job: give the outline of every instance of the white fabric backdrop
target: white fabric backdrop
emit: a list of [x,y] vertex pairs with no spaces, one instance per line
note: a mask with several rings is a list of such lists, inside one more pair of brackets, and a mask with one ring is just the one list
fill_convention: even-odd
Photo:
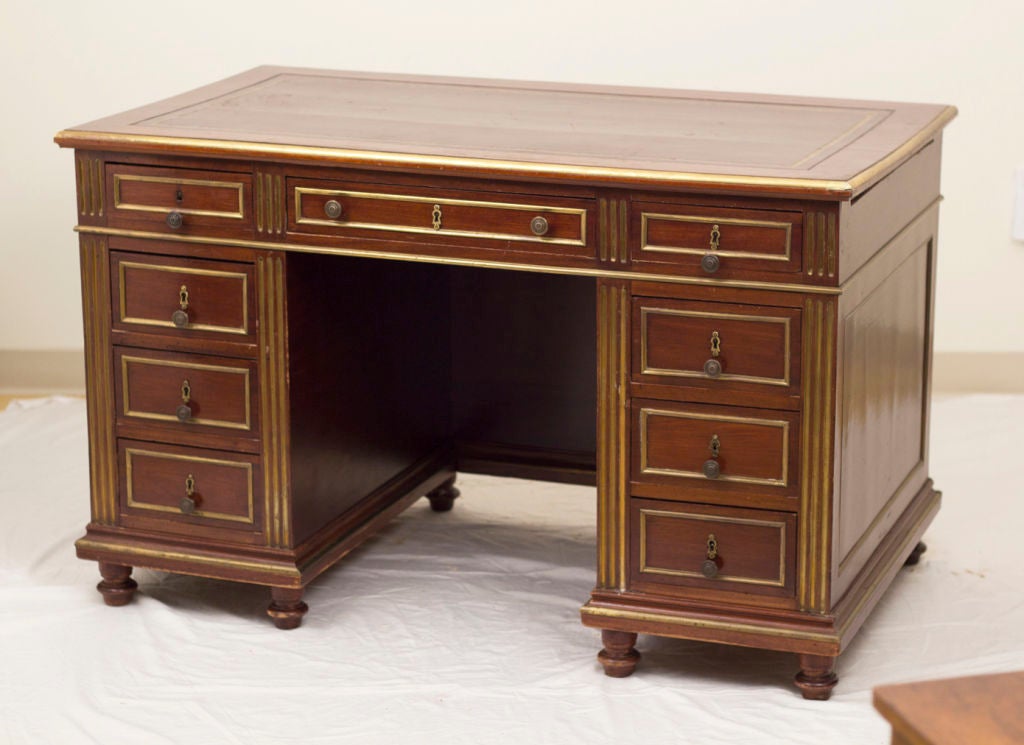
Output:
[[918,567],[905,570],[839,662],[840,682],[830,703],[805,702],[790,684],[796,661],[791,655],[649,637],[639,640],[644,658],[633,678],[606,679],[595,660],[599,634],[580,625],[577,612],[594,582],[594,489],[476,476],[459,477],[463,495],[450,514],[434,514],[422,500],[373,540],[313,583],[306,596],[311,608],[299,630],[278,632],[263,614],[269,597],[265,588],[136,570],[141,591],[127,608],[107,608],[93,588],[98,579],[95,563],[76,560],[72,546],[88,519],[88,486],[84,402],[72,398],[12,403],[0,416],[0,742],[16,744],[283,743],[612,743],[888,743],[888,727],[870,706],[870,689],[882,683],[1024,669],[1024,565],[1020,461],[1024,397],[975,396],[939,400],[933,408],[932,473],[946,500],[926,539],[930,548]]

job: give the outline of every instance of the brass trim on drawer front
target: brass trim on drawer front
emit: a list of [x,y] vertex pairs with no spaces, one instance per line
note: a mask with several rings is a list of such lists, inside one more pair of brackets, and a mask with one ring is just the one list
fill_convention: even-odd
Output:
[[720,256],[725,257],[787,262],[791,259],[792,245],[792,223],[746,219],[641,212],[641,251],[687,254],[705,254],[709,252],[709,246],[693,247],[677,247],[648,245],[648,222],[649,218],[679,222],[696,222],[708,224],[737,225],[783,229],[785,230],[785,252],[781,256],[769,254],[717,249],[713,252]]
[[121,359],[123,415],[138,418],[178,422],[177,415],[133,411],[129,405],[128,362],[134,362],[157,367],[171,367],[195,370],[207,370],[242,375],[244,380],[245,410],[245,423],[239,423],[222,420],[199,418],[190,418],[186,424],[196,424],[243,430],[251,430],[251,400],[250,369],[244,368],[161,360],[125,355]]
[[171,513],[181,515],[180,510],[171,506],[157,505],[134,501],[132,474],[132,455],[141,455],[169,460],[203,463],[240,468],[246,471],[248,515],[244,516],[213,512],[197,509],[192,512],[191,516],[254,524],[254,502],[253,467],[252,463],[176,454],[133,448],[125,448],[126,468],[126,501],[128,507]]
[[[717,516],[695,513],[688,513],[646,509],[640,508],[640,565],[639,569],[641,573],[671,576],[690,577],[707,580],[777,587],[784,587],[786,578],[786,522]],[[750,525],[779,528],[780,534],[780,555],[778,580],[767,580],[719,574],[712,580],[708,580],[699,571],[679,570],[647,566],[646,546],[647,515],[727,524]]]
[[182,330],[210,331],[244,335],[248,334],[249,307],[248,302],[248,277],[246,273],[202,269],[169,265],[163,265],[126,261],[119,261],[119,322],[179,329],[171,320],[162,321],[153,319],[126,316],[125,267],[145,270],[160,271],[182,274],[234,278],[240,278],[242,282],[242,327],[220,326],[205,324],[190,324]]
[[782,450],[781,454],[782,474],[780,479],[769,479],[745,476],[733,476],[723,473],[713,481],[755,484],[783,487],[788,486],[789,432],[789,421],[722,415],[715,415],[646,408],[640,408],[640,460],[641,472],[645,474],[665,475],[699,479],[703,481],[712,481],[698,471],[685,471],[667,468],[653,468],[648,465],[647,437],[647,421],[650,415],[665,416],[684,419],[712,421],[735,422],[760,426],[776,427],[782,430]]
[[[244,182],[217,181],[194,179],[178,179],[167,177],[146,176],[131,174],[122,174],[114,173],[113,178],[113,189],[114,207],[119,210],[164,213],[171,211],[198,216],[222,217],[226,219],[244,219]],[[236,189],[238,193],[238,210],[234,212],[228,212],[217,210],[193,210],[172,206],[163,207],[130,203],[121,201],[121,181],[129,181],[149,183],[164,183],[232,189]]]
[[[586,209],[458,199],[389,194],[304,187],[294,187],[296,224],[304,224],[372,230],[379,230],[420,234],[457,236],[580,246],[586,246]],[[478,231],[456,230],[446,228],[420,227],[371,223],[348,222],[342,219],[334,220],[302,217],[302,194],[309,194],[422,203],[489,208],[500,210],[514,210],[526,212],[543,212],[578,215],[580,219],[580,239],[575,239]]]
[[[770,385],[790,386],[791,348],[791,318],[784,318],[697,311],[687,311],[641,305],[641,374],[648,374],[697,378],[711,381],[718,380],[729,380]],[[647,316],[651,314],[657,314],[687,317],[712,318],[750,322],[775,323],[782,323],[785,331],[784,348],[784,378],[774,378],[731,374],[723,372],[715,378],[711,378],[699,371],[687,371],[668,368],[651,368],[648,364],[648,335]]]

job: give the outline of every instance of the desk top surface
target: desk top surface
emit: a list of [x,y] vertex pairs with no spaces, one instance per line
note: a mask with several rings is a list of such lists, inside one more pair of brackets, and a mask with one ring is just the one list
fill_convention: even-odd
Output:
[[140,152],[183,151],[198,155],[305,160],[368,167],[407,168],[503,177],[533,177],[579,183],[647,184],[656,187],[700,187],[746,191],[849,197],[869,187],[934,137],[957,112],[950,106],[686,91],[344,72],[295,68],[260,67],[202,88],[59,133],[55,139],[63,146]]

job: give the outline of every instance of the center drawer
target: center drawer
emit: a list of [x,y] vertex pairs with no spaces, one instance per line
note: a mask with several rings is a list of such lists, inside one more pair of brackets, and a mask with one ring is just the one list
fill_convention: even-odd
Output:
[[350,184],[318,180],[290,179],[288,183],[288,218],[290,232],[357,236],[432,243],[449,243],[470,240],[476,245],[548,252],[571,256],[593,257],[594,250],[588,247],[589,201],[551,196],[523,196],[521,201],[482,192],[450,190],[432,191],[411,186],[390,186],[361,183]]

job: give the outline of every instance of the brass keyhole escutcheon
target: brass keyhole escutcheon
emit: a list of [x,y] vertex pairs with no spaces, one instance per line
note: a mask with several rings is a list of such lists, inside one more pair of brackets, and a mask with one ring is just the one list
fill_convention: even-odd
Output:
[[442,226],[442,210],[440,204],[434,204],[432,212],[432,226],[434,230],[440,230]]
[[190,304],[189,292],[187,286],[183,284],[180,288],[179,293],[179,302],[180,308],[172,313],[172,323],[179,328],[183,328],[187,326],[189,322],[189,316],[187,312]]
[[711,227],[709,246],[709,251],[717,251],[719,248],[721,236],[719,225],[715,224]]
[[189,405],[191,397],[191,388],[190,383],[187,379],[182,381],[181,390],[181,395],[182,403],[176,407],[176,416],[179,421],[183,422],[187,422],[193,417],[193,411],[191,406]]
[[190,472],[185,480],[185,496],[179,501],[179,507],[182,513],[186,514],[190,514],[194,512],[197,506],[197,501],[195,497],[195,477]]
[[701,574],[706,578],[711,579],[717,576],[719,569],[718,560],[718,542],[716,537],[713,533],[708,535],[706,543],[707,548],[706,557],[701,566]]
[[185,379],[182,383],[181,388],[181,393],[182,401],[187,404],[190,400],[191,393],[191,389],[189,380]]
[[710,350],[713,357],[718,357],[721,350],[721,339],[718,331],[713,331],[710,340]]
[[718,331],[713,331],[710,340],[710,345],[711,357],[704,364],[704,372],[708,377],[715,378],[722,374],[723,369],[722,362],[718,358],[721,351],[721,340]]
[[707,479],[717,479],[720,475],[721,471],[721,467],[718,460],[720,452],[721,444],[718,435],[714,434],[708,446],[712,456],[704,462],[701,470]]
[[190,301],[189,298],[189,292],[187,286],[183,284],[180,288],[179,293],[179,301],[180,307],[182,311],[188,310]]

